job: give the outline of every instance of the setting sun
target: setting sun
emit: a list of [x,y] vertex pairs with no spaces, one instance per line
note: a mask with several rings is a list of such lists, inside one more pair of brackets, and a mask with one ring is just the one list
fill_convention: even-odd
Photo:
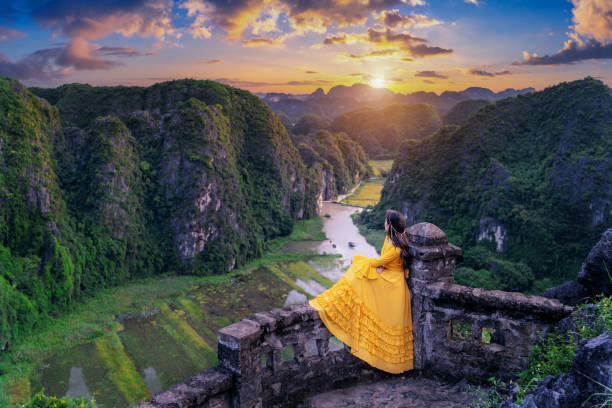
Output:
[[372,78],[371,85],[375,88],[382,88],[385,86],[385,82],[384,78],[380,77],[378,77],[373,79]]

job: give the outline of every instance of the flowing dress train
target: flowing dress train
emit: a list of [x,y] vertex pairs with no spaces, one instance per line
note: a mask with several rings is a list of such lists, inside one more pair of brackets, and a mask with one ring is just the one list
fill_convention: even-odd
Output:
[[[372,366],[391,373],[400,373],[413,369],[413,340],[410,293],[406,281],[409,271],[403,269],[399,248],[395,247],[387,235],[379,258],[371,258],[355,254],[352,264],[343,276],[329,289],[309,301],[310,305],[318,311],[321,319],[330,332],[349,347],[352,353]],[[375,269],[379,266],[384,266],[384,270],[380,275]]]

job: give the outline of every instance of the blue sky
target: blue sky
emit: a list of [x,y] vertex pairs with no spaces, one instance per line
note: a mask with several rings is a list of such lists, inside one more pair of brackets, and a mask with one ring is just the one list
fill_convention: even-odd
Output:
[[101,0],[93,2],[70,0],[9,0],[9,6],[0,11],[0,74],[18,78],[27,85],[56,86],[63,83],[80,82],[102,85],[145,85],[169,79],[189,77],[213,79],[258,92],[276,91],[298,93],[311,92],[320,87],[326,90],[337,84],[370,83],[400,92],[457,90],[472,86],[484,86],[496,90],[533,86],[538,89],[563,81],[578,79],[590,75],[612,83],[612,33],[612,0],[531,1],[521,0],[358,0],[234,0],[230,2],[217,0]]

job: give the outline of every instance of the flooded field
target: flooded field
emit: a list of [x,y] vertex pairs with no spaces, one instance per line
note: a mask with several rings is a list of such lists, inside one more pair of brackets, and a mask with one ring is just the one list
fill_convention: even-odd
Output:
[[193,287],[186,294],[156,309],[144,311],[140,316],[132,313],[117,317],[117,329],[88,342],[65,349],[45,359],[30,381],[32,390],[45,389],[46,393],[61,396],[93,396],[100,407],[120,407],[132,405],[205,369],[216,365],[216,332],[221,328],[255,312],[285,306],[291,296],[293,303],[306,301],[332,285],[340,267],[335,258],[313,256],[305,260],[280,262],[260,267],[245,275],[236,275],[228,281]]
[[[179,279],[185,282],[186,277],[173,277],[161,278],[154,283],[159,287],[176,286],[179,293],[162,302],[142,302],[141,297],[147,293],[147,286],[124,294],[116,294],[113,301],[121,300],[123,306],[116,307],[121,312],[111,316],[111,320],[103,330],[87,330],[75,345],[57,348],[56,352],[45,356],[32,372],[29,378],[14,382],[15,393],[34,393],[42,389],[49,395],[94,397],[99,407],[124,407],[136,404],[202,370],[217,365],[216,346],[216,334],[219,329],[255,312],[303,302],[322,292],[340,278],[356,253],[374,257],[378,252],[360,235],[350,216],[361,208],[326,202],[323,205],[322,229],[327,239],[317,241],[312,231],[301,240],[290,241],[281,247],[276,256],[295,259],[264,262],[244,273],[216,277],[202,283],[178,284]],[[142,306],[135,306],[140,298]]]

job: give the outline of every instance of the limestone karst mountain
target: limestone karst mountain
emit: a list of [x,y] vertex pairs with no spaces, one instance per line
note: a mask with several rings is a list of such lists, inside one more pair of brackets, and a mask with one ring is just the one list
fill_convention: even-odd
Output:
[[442,116],[459,102],[472,99],[484,99],[490,101],[494,101],[527,93],[534,92],[534,88],[514,89],[508,89],[496,93],[486,88],[471,87],[461,91],[446,91],[439,94],[432,92],[420,91],[406,94],[396,93],[383,88],[374,88],[368,85],[360,83],[356,83],[351,86],[340,85],[332,87],[326,94],[321,88],[309,95],[295,95],[278,93],[258,94],[275,112],[283,112],[295,121],[306,114],[314,114],[332,120],[338,115],[367,106],[380,108],[393,104],[417,104],[424,103],[432,105]]
[[[161,83],[148,87],[94,87],[77,83],[53,89],[26,88],[14,79],[0,77],[0,305],[0,339],[10,339],[37,322],[37,317],[68,308],[84,294],[137,277],[145,277],[163,273],[216,274],[226,272],[261,254],[267,240],[290,233],[294,221],[318,213],[317,200],[326,185],[321,172],[307,168],[280,121],[271,109],[252,93],[210,81],[183,80]],[[365,161],[349,168],[364,175]],[[353,173],[343,183],[355,181]]]
[[559,283],[574,277],[592,244],[612,221],[612,91],[597,79],[586,79],[557,85],[538,92],[503,100],[484,107],[458,126],[448,125],[429,138],[405,143],[383,189],[381,201],[372,212],[363,214],[361,221],[373,228],[380,228],[385,208],[396,208],[407,216],[409,225],[423,220],[435,223],[448,232],[451,240],[465,249],[465,262],[456,275],[460,283],[462,277],[507,290],[530,290],[534,279],[549,279]]

